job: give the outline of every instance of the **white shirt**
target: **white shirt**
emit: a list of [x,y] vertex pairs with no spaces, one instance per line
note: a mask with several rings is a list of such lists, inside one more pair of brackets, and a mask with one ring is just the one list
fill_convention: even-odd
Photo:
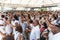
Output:
[[0,20],[0,24],[4,24],[4,20]]
[[60,17],[60,15],[57,16]]
[[[5,32],[4,26],[0,26],[0,30],[2,33],[6,33]],[[4,24],[4,21],[2,20],[0,20],[0,24]],[[0,40],[2,40],[2,36],[3,37],[0,33]]]
[[50,23],[57,25],[56,21],[58,20],[55,20]]
[[25,22],[23,23],[21,23],[22,28],[23,32],[24,32],[27,26],[27,23]]
[[[16,21],[11,21],[11,23],[14,27],[15,25],[15,23],[18,23],[19,25],[19,21],[15,20]],[[13,33],[14,35],[16,31],[15,28],[13,28]]]
[[51,40],[53,36],[53,35],[52,31],[51,33],[50,31],[48,36],[49,38],[49,40]]
[[18,37],[22,34],[20,32],[16,31],[14,35],[14,40],[18,40]]
[[51,40],[60,40],[60,32],[54,35],[53,36]]
[[[5,33],[5,31],[4,26],[2,26],[1,25],[0,30],[4,35]],[[2,40],[3,37],[0,33],[0,40]]]
[[12,27],[11,29],[10,25],[6,25],[5,29],[6,33],[6,34],[10,34],[12,31]]
[[40,38],[40,32],[39,25],[35,27],[34,27],[31,32],[30,36],[30,40],[36,40]]

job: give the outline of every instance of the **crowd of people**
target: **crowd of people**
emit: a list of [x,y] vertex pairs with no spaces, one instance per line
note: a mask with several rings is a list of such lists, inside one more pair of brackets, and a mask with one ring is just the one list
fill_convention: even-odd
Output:
[[60,40],[60,12],[56,11],[9,11],[11,12],[7,12],[1,13],[0,11],[0,40]]

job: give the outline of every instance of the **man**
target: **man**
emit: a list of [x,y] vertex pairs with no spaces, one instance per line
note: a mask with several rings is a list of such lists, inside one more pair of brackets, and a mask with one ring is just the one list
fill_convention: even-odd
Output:
[[54,34],[52,40],[60,40],[60,35],[59,37],[60,33],[60,19],[58,17],[58,20],[56,22],[56,24],[52,24],[56,26],[51,27],[51,30],[53,33]]
[[15,34],[16,29],[15,31],[16,26],[15,28],[16,24],[16,22],[19,26],[19,21],[17,20],[16,19],[13,15],[13,18],[11,22],[11,25],[13,29],[13,34]]
[[30,40],[39,40],[40,37],[40,33],[39,24],[37,20],[34,20],[33,23],[34,26],[32,30],[31,29]]
[[12,33],[12,26],[11,28],[10,24],[8,24],[8,20],[10,22],[6,16],[5,18],[5,31],[6,35],[11,35]]
[[50,23],[49,26],[51,30],[50,30],[53,34],[50,40],[60,40],[60,22],[59,24],[60,19],[58,19],[55,23],[51,25]]
[[5,29],[4,25],[5,23],[3,19],[3,17],[5,16],[1,15],[0,24],[0,40],[2,40],[2,39],[5,35]]
[[20,24],[22,27],[23,33],[22,31],[23,35],[23,40],[27,40],[27,38],[25,32],[27,25],[26,21],[25,20],[24,16],[21,16],[21,19]]

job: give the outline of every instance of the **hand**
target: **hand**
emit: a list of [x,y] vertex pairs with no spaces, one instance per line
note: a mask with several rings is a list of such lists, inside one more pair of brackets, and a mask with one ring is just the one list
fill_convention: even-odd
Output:
[[7,36],[0,31],[0,35],[3,37],[5,37]]
[[8,20],[6,20],[5,23],[10,24],[10,21]]

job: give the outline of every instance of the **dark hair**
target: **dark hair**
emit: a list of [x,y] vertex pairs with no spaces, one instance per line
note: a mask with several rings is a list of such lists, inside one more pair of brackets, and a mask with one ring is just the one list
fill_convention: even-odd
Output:
[[55,20],[58,18],[58,17],[59,16],[54,14],[53,16]]
[[3,18],[6,16],[2,15],[0,16]]
[[16,31],[20,32],[21,34],[22,32],[22,27],[20,26],[19,25],[16,29]]
[[42,19],[42,17],[39,17],[39,19]]
[[28,17],[30,20],[30,15],[28,13]]
[[33,23],[33,20],[29,19],[31,20],[28,22]]
[[46,22],[43,23],[45,29],[46,27],[47,29],[47,25]]
[[18,19],[19,21],[18,16],[14,15],[14,17],[17,21]]
[[9,18],[5,17],[6,20],[9,20],[7,19]]
[[60,25],[54,25],[59,28],[60,28]]

